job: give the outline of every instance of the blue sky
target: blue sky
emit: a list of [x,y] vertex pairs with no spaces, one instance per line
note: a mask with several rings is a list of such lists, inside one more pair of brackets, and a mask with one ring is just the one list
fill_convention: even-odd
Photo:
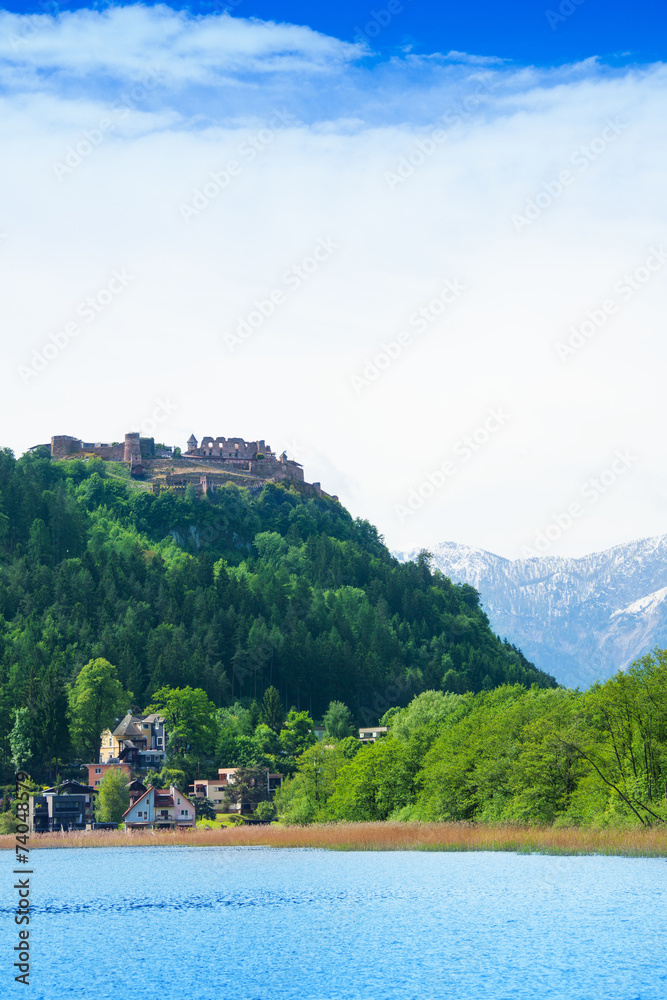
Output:
[[[388,0],[344,2],[293,2],[275,3],[268,0],[241,0],[229,3],[224,0],[205,0],[201,3],[169,5],[199,15],[228,9],[232,15],[307,25],[325,34],[352,42],[360,29],[378,51],[386,52],[409,45],[418,53],[455,50],[486,56],[497,56],[521,63],[551,65],[580,60],[595,55],[609,62],[650,62],[664,57],[667,15],[663,0],[636,0],[631,5],[625,0],[513,0],[509,3],[479,1],[435,3],[424,0],[406,0],[389,5]],[[101,10],[108,5],[47,0],[40,3],[18,1],[1,5],[6,9],[18,12],[69,10],[94,6]]]
[[[580,554],[667,530],[667,466],[664,315],[667,310],[667,120],[667,66],[658,47],[664,34],[660,4],[562,0],[557,4],[459,4],[449,10],[409,0],[380,31],[357,36],[376,17],[386,21],[389,4],[272,7],[244,0],[227,13],[141,6],[0,9],[0,184],[8,196],[0,209],[0,427],[16,452],[61,433],[104,442],[135,429],[182,447],[191,433],[261,438],[305,464],[305,474],[379,527],[392,547],[407,549],[450,539],[516,558],[543,536],[550,554]],[[565,18],[550,29],[544,10]]]

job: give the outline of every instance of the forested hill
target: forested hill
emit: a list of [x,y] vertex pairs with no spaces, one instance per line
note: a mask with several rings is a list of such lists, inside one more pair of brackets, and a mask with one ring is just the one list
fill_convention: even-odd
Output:
[[427,558],[403,565],[391,556],[375,529],[328,498],[303,497],[296,490],[269,483],[258,493],[229,484],[210,497],[151,492],[124,479],[124,467],[96,460],[52,462],[44,448],[16,460],[9,450],[0,451],[0,656],[2,665],[1,740],[11,729],[13,707],[28,706],[40,731],[47,733],[66,705],[66,693],[82,666],[94,657],[104,657],[117,667],[119,680],[141,707],[161,685],[202,687],[217,706],[245,697],[261,698],[268,685],[276,685],[285,703],[321,716],[331,699],[345,700],[361,723],[375,722],[391,705],[407,704],[416,692],[434,688],[457,692],[483,690],[507,683],[553,687],[555,682],[491,632],[475,591],[430,571]]

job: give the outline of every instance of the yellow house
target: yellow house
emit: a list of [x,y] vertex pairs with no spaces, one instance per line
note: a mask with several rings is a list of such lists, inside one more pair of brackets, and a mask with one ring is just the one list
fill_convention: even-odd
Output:
[[113,759],[117,759],[121,748],[120,742],[115,738],[110,729],[105,729],[102,734],[101,740],[100,759],[100,763],[107,763]]
[[138,769],[149,767],[159,768],[166,763],[166,735],[163,717],[157,714],[142,716],[134,716],[129,712],[114,730],[105,729],[101,735],[100,764],[122,761]]

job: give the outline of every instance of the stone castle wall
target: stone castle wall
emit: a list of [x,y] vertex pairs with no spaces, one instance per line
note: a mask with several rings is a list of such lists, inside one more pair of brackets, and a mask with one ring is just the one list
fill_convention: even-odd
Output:
[[91,453],[105,460],[112,461],[124,461],[124,444],[95,444],[82,442],[82,450],[86,453]]
[[53,459],[62,459],[78,452],[82,451],[82,440],[66,435],[59,435],[51,437],[51,454]]
[[[230,460],[252,460],[258,453],[272,455],[271,447],[267,446],[264,439],[246,442],[243,438],[230,438],[205,436],[198,447],[189,447],[187,454],[192,456]],[[195,444],[195,441],[191,439],[188,444]]]
[[[304,472],[300,464],[282,456],[278,458],[263,439],[248,443],[241,438],[204,438],[201,447],[192,449],[184,454],[178,461],[210,467],[211,472],[206,474],[207,482],[203,481],[201,472],[179,476],[167,475],[166,484],[176,490],[185,489],[188,481],[193,481],[204,493],[224,482],[231,481],[243,485],[251,485],[258,479],[297,482],[305,485]],[[63,459],[86,455],[94,455],[104,460],[124,462],[128,464],[132,473],[138,475],[144,471],[146,461],[153,457],[155,453],[153,438],[141,438],[139,433],[127,433],[123,444],[90,443],[68,435],[60,435],[51,437],[51,454],[53,459]],[[260,459],[256,457],[259,452],[266,457]]]
[[69,458],[78,454],[92,454],[105,460],[123,461],[125,447],[121,444],[107,444],[86,442],[68,435],[59,435],[51,438],[51,456],[55,459]]

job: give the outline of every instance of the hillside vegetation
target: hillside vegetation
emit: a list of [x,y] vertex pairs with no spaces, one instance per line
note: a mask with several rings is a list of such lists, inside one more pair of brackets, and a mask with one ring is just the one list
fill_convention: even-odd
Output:
[[656,650],[613,678],[584,692],[563,689],[543,690],[508,684],[493,691],[459,695],[437,691],[423,692],[403,709],[390,709],[385,718],[390,735],[367,747],[354,740],[329,740],[305,750],[298,761],[296,775],[284,784],[278,798],[279,816],[288,823],[383,821],[502,823],[606,828],[663,826],[667,816],[667,651]]
[[402,565],[389,554],[375,528],[329,498],[306,498],[287,487],[270,483],[255,493],[229,483],[210,497],[135,489],[98,460],[52,462],[46,449],[16,459],[8,449],[0,453],[0,762],[7,772],[12,756],[9,740],[17,709],[24,708],[23,728],[33,734],[35,760],[67,759],[70,750],[71,692],[84,665],[101,657],[115,667],[118,682],[136,707],[146,706],[159,688],[200,687],[216,707],[261,700],[268,687],[277,687],[283,705],[321,717],[332,700],[340,699],[350,707],[357,722],[374,723],[391,706],[405,704],[427,688],[456,693],[488,691],[505,684],[554,688],[555,681],[528,662],[518,650],[492,634],[473,587],[454,585],[439,572],[431,572],[427,557]]

